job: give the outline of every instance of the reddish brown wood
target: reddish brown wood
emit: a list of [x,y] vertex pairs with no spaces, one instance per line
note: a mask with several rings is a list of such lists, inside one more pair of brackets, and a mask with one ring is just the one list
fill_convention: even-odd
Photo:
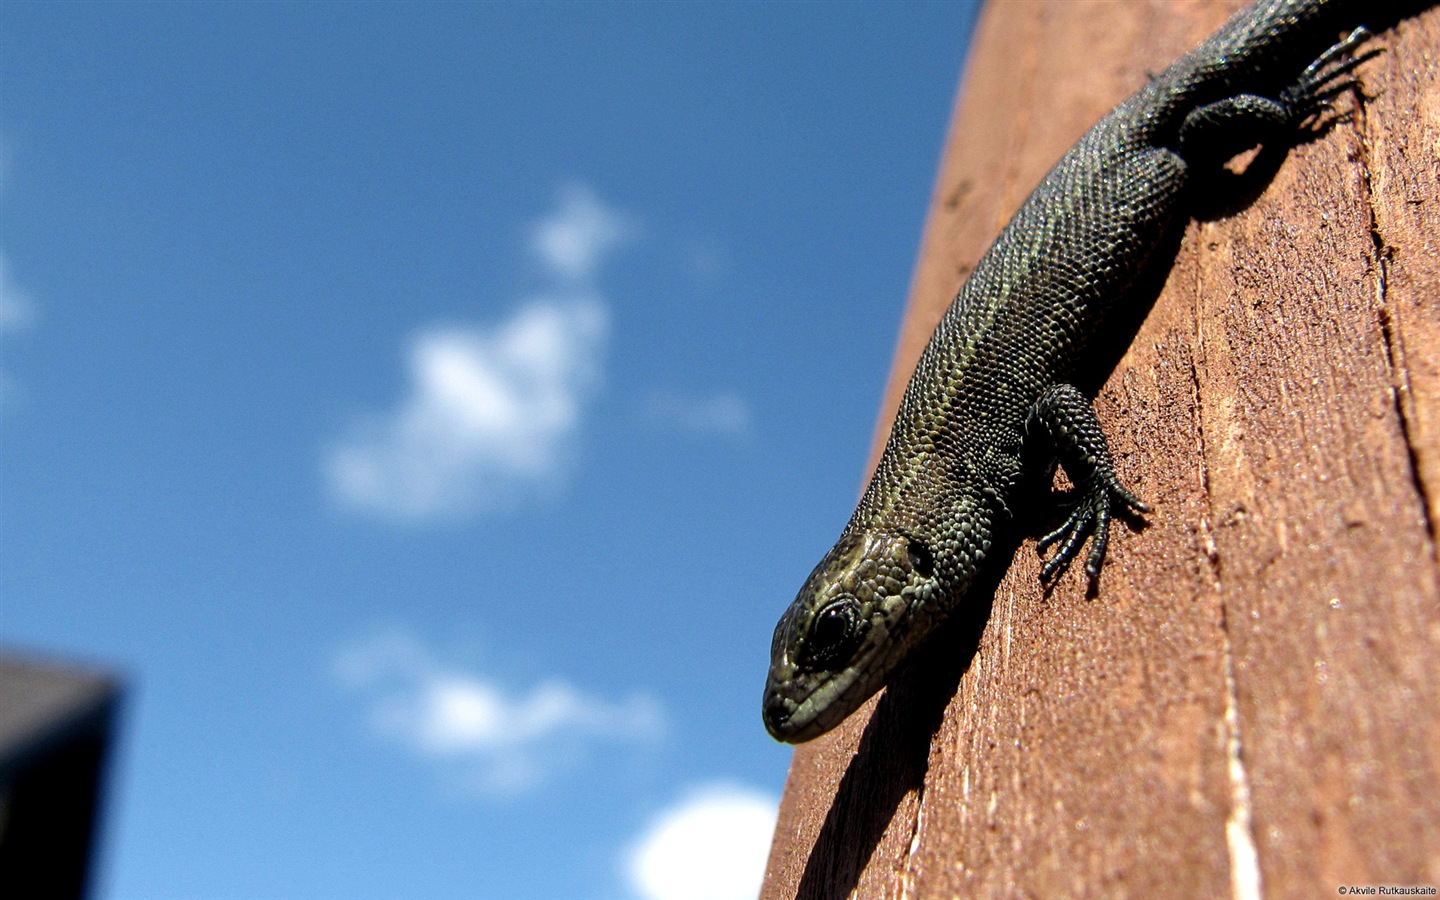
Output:
[[[796,750],[762,897],[1336,896],[1340,885],[1440,884],[1440,589],[1434,533],[1440,512],[1440,17],[1432,10],[1379,36],[1387,52],[1361,69],[1366,98],[1354,116],[1293,151],[1244,209],[1191,224],[1157,301],[1097,397],[1123,479],[1155,507],[1143,530],[1117,528],[1097,595],[1088,599],[1078,566],[1048,595],[1040,591],[1032,540],[1020,545],[977,639],[961,629],[838,730]],[[967,272],[1038,178],[1099,115],[1214,28],[1237,2],[992,2],[982,17],[940,170],[877,434],[875,455],[922,345]]]

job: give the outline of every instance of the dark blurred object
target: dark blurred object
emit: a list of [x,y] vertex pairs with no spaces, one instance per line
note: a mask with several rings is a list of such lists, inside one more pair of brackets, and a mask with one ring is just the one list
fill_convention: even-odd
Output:
[[107,755],[110,749],[120,694],[119,682],[106,675],[27,660],[0,651],[0,897],[85,898],[99,823]]

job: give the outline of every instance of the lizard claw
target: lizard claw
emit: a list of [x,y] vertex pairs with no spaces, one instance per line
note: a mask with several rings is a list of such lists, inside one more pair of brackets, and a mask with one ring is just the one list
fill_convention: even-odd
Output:
[[1043,556],[1048,549],[1059,542],[1060,548],[1042,567],[1040,575],[1041,582],[1049,582],[1065,569],[1078,554],[1087,537],[1094,536],[1091,548],[1086,560],[1085,571],[1092,581],[1098,577],[1108,543],[1110,523],[1117,503],[1123,509],[1149,513],[1149,507],[1135,495],[1123,487],[1111,472],[1093,479],[1080,502],[1058,528],[1039,539],[1036,552]]
[[1374,48],[1337,62],[1341,56],[1352,51],[1373,36],[1364,26],[1354,30],[1344,39],[1327,50],[1304,70],[1298,80],[1281,94],[1280,101],[1289,112],[1291,121],[1297,125],[1325,110],[1330,99],[1356,86],[1359,80],[1347,76],[1361,64],[1381,54],[1384,48]]

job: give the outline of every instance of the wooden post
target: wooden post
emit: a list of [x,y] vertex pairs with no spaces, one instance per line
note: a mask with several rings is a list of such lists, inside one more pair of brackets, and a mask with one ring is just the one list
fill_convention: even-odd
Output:
[[[1079,565],[1042,592],[1032,540],[1021,542],[987,609],[931,647],[882,695],[832,733],[795,750],[762,898],[1167,896],[1336,897],[1343,886],[1440,885],[1440,581],[1435,536],[1440,497],[1440,12],[1431,9],[1377,35],[1386,52],[1360,68],[1364,97],[1341,96],[1336,108],[1356,111],[1288,155],[1247,204],[1191,223],[1152,309],[1119,344],[1096,401],[1123,479],[1155,508],[1143,527],[1117,526],[1097,593],[1088,597]],[[1240,6],[1239,2],[1058,2],[992,2],[982,16],[937,183],[875,444],[877,454],[918,353],[964,277],[1038,179],[1091,124],[1154,72],[1194,45]]]

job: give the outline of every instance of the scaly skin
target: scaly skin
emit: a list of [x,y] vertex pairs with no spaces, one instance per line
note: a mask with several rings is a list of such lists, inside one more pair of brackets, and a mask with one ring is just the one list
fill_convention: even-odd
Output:
[[1362,57],[1346,57],[1367,35],[1362,31],[1315,57],[1371,6],[1344,0],[1271,0],[1247,9],[1102,119],[1047,175],[985,254],[937,327],[908,385],[878,468],[840,539],[813,571],[776,627],[763,707],[765,726],[779,741],[804,742],[834,727],[873,694],[966,596],[1017,496],[1025,444],[1042,439],[1076,485],[1081,501],[1063,526],[1039,544],[1060,546],[1041,573],[1051,579],[1092,539],[1086,567],[1093,579],[1101,566],[1112,512],[1146,507],[1120,485],[1091,403],[1068,382],[1110,309],[1125,298],[1173,228],[1188,219],[1187,187],[1243,149],[1267,142],[1294,142],[1301,127],[1325,109],[1327,99],[1353,83],[1348,74]]

